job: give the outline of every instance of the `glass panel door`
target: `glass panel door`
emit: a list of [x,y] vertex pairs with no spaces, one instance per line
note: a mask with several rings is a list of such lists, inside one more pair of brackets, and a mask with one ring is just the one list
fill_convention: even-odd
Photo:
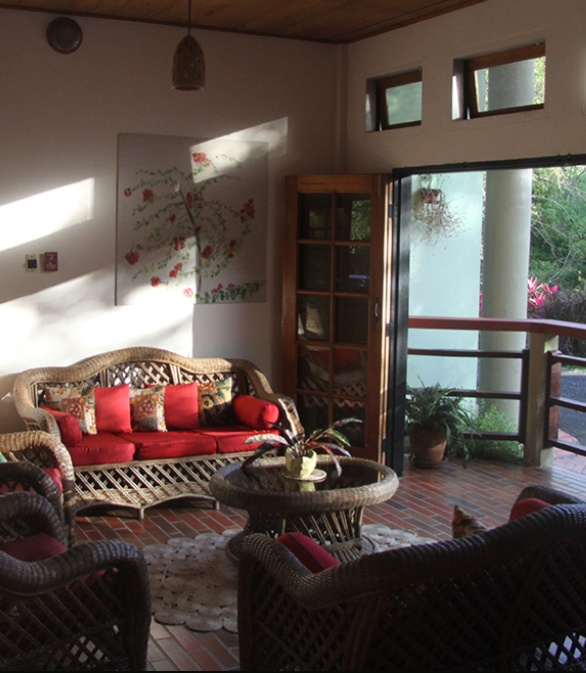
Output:
[[309,176],[289,178],[287,184],[287,228],[284,259],[284,315],[283,324],[284,366],[283,376],[284,392],[295,399],[305,431],[323,427],[336,420],[352,417],[360,418],[364,423],[345,428],[353,444],[353,454],[380,460],[386,410],[385,374],[387,363],[386,312],[383,308],[388,305],[389,269],[386,182],[379,176],[363,175],[359,176]]

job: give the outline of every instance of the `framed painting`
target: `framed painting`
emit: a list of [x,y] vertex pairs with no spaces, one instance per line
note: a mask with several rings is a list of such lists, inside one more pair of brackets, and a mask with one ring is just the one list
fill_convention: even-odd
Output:
[[116,303],[120,305],[177,301],[203,304],[265,301],[267,213],[268,145],[264,142],[227,139],[198,140],[194,138],[135,134],[120,134],[119,138],[118,163],[117,254]]

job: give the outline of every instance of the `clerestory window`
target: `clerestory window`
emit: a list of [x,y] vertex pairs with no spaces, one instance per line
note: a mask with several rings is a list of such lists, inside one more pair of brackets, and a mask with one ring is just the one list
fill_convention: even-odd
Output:
[[422,69],[416,69],[407,72],[403,72],[374,79],[369,82],[369,88],[374,95],[375,102],[376,118],[375,127],[368,130],[382,130],[417,125],[421,124],[422,112]]
[[467,119],[492,115],[512,113],[543,108],[545,99],[545,42],[538,43],[472,58],[456,60],[454,64],[454,119]]

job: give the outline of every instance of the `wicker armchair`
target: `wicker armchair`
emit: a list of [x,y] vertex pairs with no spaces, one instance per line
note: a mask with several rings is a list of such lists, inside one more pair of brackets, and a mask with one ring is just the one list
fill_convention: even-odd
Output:
[[[283,544],[262,535],[248,536],[241,548],[238,604],[241,670],[394,670],[398,671],[545,670],[586,670],[586,504],[554,505],[479,535],[382,552],[311,574]],[[544,497],[547,493],[534,491],[522,497]]]
[[[59,439],[43,431],[26,431],[10,434],[0,435],[0,453],[10,462],[0,464],[0,469],[9,470],[6,466],[13,461],[30,463],[44,469],[52,469],[58,472],[63,493],[56,495],[60,502],[61,515],[67,528],[70,546],[75,540],[75,520],[77,505],[74,470],[69,453]],[[28,486],[20,485],[27,490],[35,490],[50,498],[55,496],[48,495],[47,477],[34,476],[29,469],[29,473],[19,472],[21,478],[30,480]],[[0,484],[5,483],[2,478],[3,473],[9,481],[9,472],[0,473]],[[44,482],[45,486],[39,485],[39,478]],[[42,487],[42,491],[37,490]]]
[[[150,597],[145,560],[141,551],[132,545],[122,542],[87,542],[67,549],[68,532],[53,505],[41,495],[28,492],[12,492],[0,497],[0,632],[0,670],[145,670],[150,620]],[[61,546],[61,553],[38,561],[19,560],[19,554],[15,553],[15,542],[22,541],[22,522],[26,523],[25,535],[49,535],[55,546]],[[29,545],[27,549],[37,553],[38,546]]]

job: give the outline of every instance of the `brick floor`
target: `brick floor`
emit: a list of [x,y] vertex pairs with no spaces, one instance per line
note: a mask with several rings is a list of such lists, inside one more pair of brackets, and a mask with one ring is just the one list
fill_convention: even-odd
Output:
[[[557,452],[554,467],[534,468],[473,460],[465,469],[458,462],[450,461],[437,470],[421,470],[406,466],[398,491],[390,501],[367,508],[364,523],[382,523],[391,527],[413,531],[442,540],[451,536],[451,517],[454,504],[463,505],[490,527],[506,521],[512,504],[522,488],[531,483],[549,485],[586,499],[586,461],[566,452]],[[245,521],[245,513],[222,506],[218,511],[183,504],[150,509],[142,522],[125,513],[78,517],[78,542],[88,539],[121,539],[142,546],[156,542],[165,542],[171,538],[189,536],[210,530],[216,532],[229,528],[241,527]],[[152,621],[147,670],[157,671],[198,670],[215,671],[238,670],[238,636],[224,630],[213,633],[198,633],[181,626],[165,626]]]

